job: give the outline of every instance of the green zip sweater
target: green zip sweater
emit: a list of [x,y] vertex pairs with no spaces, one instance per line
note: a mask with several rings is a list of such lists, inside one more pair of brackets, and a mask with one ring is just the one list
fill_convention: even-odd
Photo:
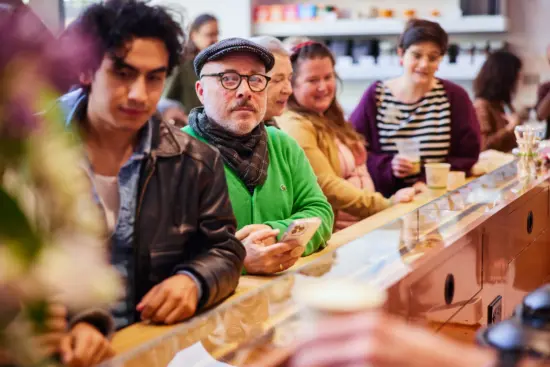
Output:
[[[231,168],[225,165],[225,172],[231,201],[239,229],[251,224],[264,224],[280,230],[279,239],[293,220],[301,218],[319,217],[323,222],[307,246],[302,256],[307,256],[325,247],[333,229],[334,215],[331,207],[319,186],[315,175],[310,164],[301,148],[294,139],[283,132],[273,127],[267,127],[269,162],[267,179],[264,184],[256,187],[252,195]],[[183,131],[204,142],[208,143],[196,134],[192,127],[186,126]]]

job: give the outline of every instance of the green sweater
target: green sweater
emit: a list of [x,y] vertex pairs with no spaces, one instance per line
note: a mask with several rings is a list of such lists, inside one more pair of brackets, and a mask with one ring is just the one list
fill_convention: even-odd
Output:
[[[283,132],[273,127],[267,127],[269,160],[267,180],[264,184],[256,187],[252,195],[231,168],[225,165],[225,172],[231,201],[239,229],[251,224],[265,224],[275,229],[280,229],[279,239],[293,220],[301,218],[319,217],[323,222],[307,246],[302,256],[307,256],[325,247],[328,240],[331,236],[334,220],[334,215],[331,207],[319,186],[315,175],[303,151],[294,139]],[[197,136],[190,126],[186,126],[183,131],[204,142],[205,140]]]

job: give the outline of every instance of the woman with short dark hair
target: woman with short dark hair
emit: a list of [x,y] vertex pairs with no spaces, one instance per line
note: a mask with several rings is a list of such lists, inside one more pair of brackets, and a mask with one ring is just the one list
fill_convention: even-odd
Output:
[[400,76],[386,81],[377,81],[367,90],[350,118],[356,130],[366,138],[369,154],[367,164],[377,191],[389,196],[404,187],[414,184],[422,179],[422,173],[408,157],[397,154],[397,145],[400,141],[413,142],[419,145],[421,162],[449,162],[452,170],[464,171],[468,173],[477,160],[480,150],[480,139],[479,126],[473,106],[466,91],[452,82],[434,77],[448,46],[448,36],[438,23],[420,19],[416,19],[409,22],[399,41],[399,54],[404,73]]
[[[480,124],[482,140],[482,150],[492,149],[507,152],[511,151],[516,145],[516,141],[513,128],[522,122],[520,116],[514,112],[511,102],[517,88],[521,73],[522,61],[514,54],[508,51],[500,50],[489,55],[474,82],[475,99],[474,104]],[[505,112],[506,107],[510,109],[510,113]]]

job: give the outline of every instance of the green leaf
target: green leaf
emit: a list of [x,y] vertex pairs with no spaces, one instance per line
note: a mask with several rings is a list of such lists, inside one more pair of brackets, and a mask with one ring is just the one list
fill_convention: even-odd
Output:
[[4,137],[0,136],[0,166],[5,168],[10,165],[14,165],[21,160],[25,153],[26,149],[26,145],[23,141],[15,139],[8,139]]
[[42,241],[30,224],[28,219],[16,200],[12,197],[0,186],[0,243],[5,241],[7,245],[14,254],[22,259],[28,264],[32,262],[39,253],[42,246]]

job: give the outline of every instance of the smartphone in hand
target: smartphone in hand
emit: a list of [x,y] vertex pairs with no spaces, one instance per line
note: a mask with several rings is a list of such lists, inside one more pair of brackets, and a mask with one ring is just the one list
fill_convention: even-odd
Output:
[[281,238],[280,242],[293,242],[297,244],[297,248],[293,250],[293,255],[295,252],[297,257],[302,254],[307,244],[311,239],[321,224],[321,219],[317,217],[311,218],[306,218],[294,220],[289,226]]

